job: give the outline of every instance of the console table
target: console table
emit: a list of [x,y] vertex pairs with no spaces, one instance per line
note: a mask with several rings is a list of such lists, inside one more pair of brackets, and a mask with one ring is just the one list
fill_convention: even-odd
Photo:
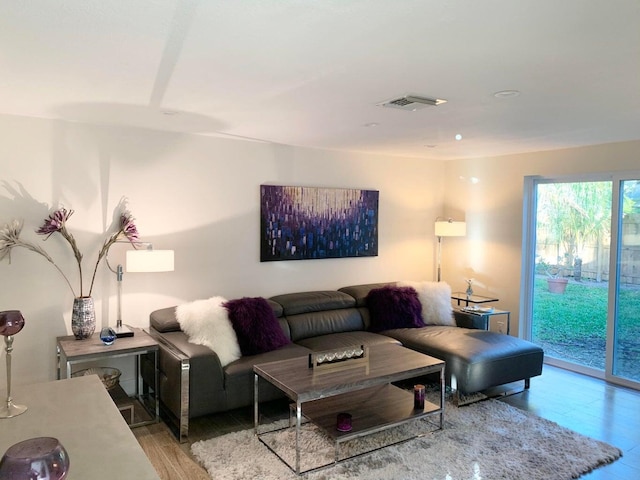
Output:
[[58,439],[66,449],[70,460],[68,480],[109,480],[113,479],[132,480],[160,480],[158,475],[97,376],[91,375],[75,378],[23,386],[15,386],[12,390],[12,397],[29,408],[24,414],[12,418],[0,420],[0,456],[12,445],[30,438],[51,436]]
[[[84,363],[96,360],[131,356],[135,357],[135,367],[137,378],[135,384],[135,394],[130,399],[120,387],[116,387],[115,392],[112,396],[113,400],[119,405],[119,409],[130,418],[130,426],[134,427],[157,422],[159,418],[158,379],[158,343],[148,334],[140,329],[134,329],[135,336],[119,338],[110,346],[105,345],[96,333],[86,340],[76,340],[74,336],[57,337],[57,351],[58,361],[57,378],[70,378],[72,374],[72,365]],[[151,356],[153,384],[149,385],[143,381],[143,356],[148,354]],[[134,423],[132,401],[140,404],[152,418],[145,420]]]

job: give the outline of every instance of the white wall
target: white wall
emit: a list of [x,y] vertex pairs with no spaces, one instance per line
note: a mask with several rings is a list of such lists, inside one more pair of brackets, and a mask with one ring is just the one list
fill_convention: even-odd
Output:
[[[442,213],[444,170],[442,162],[330,152],[254,142],[126,128],[102,127],[48,120],[0,116],[0,181],[0,224],[21,217],[25,223],[22,238],[42,243],[42,238],[34,233],[53,206],[60,204],[75,211],[68,224],[85,257],[85,277],[89,277],[119,198],[126,196],[143,240],[153,242],[155,248],[174,248],[176,257],[175,272],[154,274],[125,274],[123,304],[124,323],[145,328],[152,310],[214,295],[236,298],[243,296],[265,296],[296,291],[338,288],[345,285],[404,279],[434,279],[434,251],[433,220]],[[274,184],[379,189],[379,257],[259,263],[259,184]],[[15,249],[10,263],[0,263],[0,310],[20,309],[27,325],[14,341],[13,376],[15,384],[55,379],[55,336],[70,334],[70,318],[73,295],[55,269],[35,253]],[[115,322],[116,292],[115,276],[102,264],[94,290],[99,327]],[[42,244],[69,275],[74,285],[78,283],[73,258],[58,234]],[[110,256],[115,264],[122,258],[126,245],[115,245]],[[0,368],[0,385],[4,385],[5,368]]]
[[[464,278],[475,278],[475,293],[493,295],[501,299],[496,306],[511,311],[512,334],[517,334],[519,326],[520,291],[522,247],[523,197],[524,177],[532,175],[546,176],[626,171],[640,171],[640,142],[625,142],[604,145],[498,157],[461,160],[446,163],[445,211],[458,219],[467,219],[467,237],[446,239],[443,249],[443,279],[452,285],[454,289],[464,290]],[[481,180],[475,185],[467,181],[474,176]]]

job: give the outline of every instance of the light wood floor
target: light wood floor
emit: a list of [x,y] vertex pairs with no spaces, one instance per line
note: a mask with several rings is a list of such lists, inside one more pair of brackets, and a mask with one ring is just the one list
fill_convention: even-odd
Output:
[[[626,480],[640,478],[640,392],[610,385],[603,381],[550,366],[545,364],[543,375],[532,379],[530,390],[501,399],[513,406],[529,411],[586,435],[612,444],[623,450],[624,457],[612,464],[598,469],[582,478],[590,480]],[[190,442],[180,445],[163,423],[134,429],[134,434],[163,480],[209,480],[207,473],[190,456],[190,444],[197,441],[252,427],[253,423],[252,408],[246,408],[222,414],[213,415],[193,420],[190,426]],[[261,410],[271,419],[284,418],[287,414],[286,402],[273,402]]]

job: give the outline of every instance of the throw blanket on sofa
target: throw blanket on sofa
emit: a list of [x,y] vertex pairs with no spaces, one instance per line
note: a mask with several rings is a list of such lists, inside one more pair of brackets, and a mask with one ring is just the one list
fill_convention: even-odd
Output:
[[191,343],[207,346],[217,354],[223,367],[241,357],[241,352],[236,334],[229,318],[229,312],[223,305],[228,301],[224,298],[218,296],[207,299],[194,301],[176,307],[175,314],[181,328],[188,336]]

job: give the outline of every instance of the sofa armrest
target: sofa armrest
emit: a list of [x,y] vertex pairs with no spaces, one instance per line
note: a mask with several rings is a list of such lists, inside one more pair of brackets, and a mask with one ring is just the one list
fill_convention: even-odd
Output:
[[207,347],[190,343],[187,336],[182,332],[169,332],[163,333],[151,328],[150,333],[159,343],[159,375],[160,379],[159,396],[163,410],[169,415],[180,441],[186,441],[188,433],[188,425],[189,419],[203,414],[213,405],[220,404],[220,409],[224,409],[226,398],[224,391],[224,379],[222,367],[219,358],[212,350]]
[[461,310],[454,309],[454,316],[457,326],[465,328],[487,330],[488,328],[488,317],[467,313]]

